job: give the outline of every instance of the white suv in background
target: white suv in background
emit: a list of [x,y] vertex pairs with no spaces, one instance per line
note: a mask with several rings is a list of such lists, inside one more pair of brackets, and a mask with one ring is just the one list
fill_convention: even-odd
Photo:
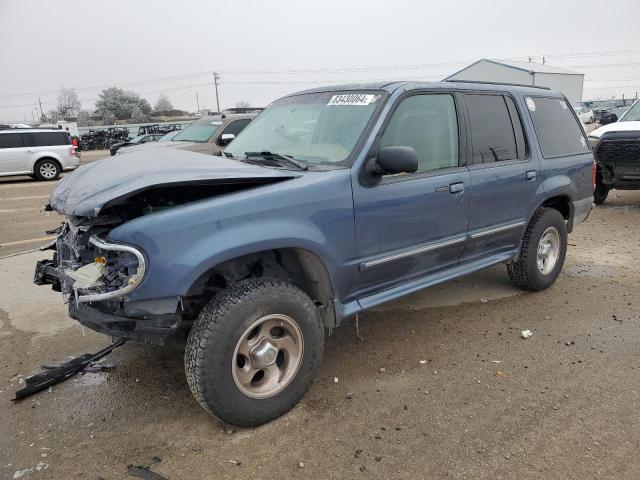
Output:
[[79,164],[76,148],[72,145],[69,133],[60,129],[11,128],[0,131],[0,176],[21,175],[29,175],[41,180],[56,180],[63,170],[69,170],[77,168]]

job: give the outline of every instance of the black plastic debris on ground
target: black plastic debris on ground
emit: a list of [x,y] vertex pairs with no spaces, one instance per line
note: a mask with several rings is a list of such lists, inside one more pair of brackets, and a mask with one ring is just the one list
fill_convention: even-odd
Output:
[[65,380],[77,373],[84,370],[93,363],[112,352],[114,349],[124,344],[125,340],[121,339],[102,349],[94,353],[88,353],[72,359],[67,362],[54,365],[44,365],[45,371],[31,376],[25,379],[25,387],[16,391],[14,401],[22,399],[46,389],[51,386]]
[[148,467],[140,466],[129,465],[127,468],[129,474],[136,477],[141,478],[145,480],[168,480],[167,478],[156,473],[151,471]]

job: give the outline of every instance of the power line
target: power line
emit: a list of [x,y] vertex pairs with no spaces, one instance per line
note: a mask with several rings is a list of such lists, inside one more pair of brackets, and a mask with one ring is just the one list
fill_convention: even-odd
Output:
[[[352,73],[378,71],[413,70],[462,66],[473,62],[474,60],[435,63],[407,64],[384,66],[344,67],[324,68],[298,69],[270,70],[221,70],[216,73],[227,75],[266,75],[277,74],[286,75],[324,73]],[[211,75],[212,71],[204,71],[178,75],[158,77],[142,80],[123,82],[113,82],[109,84],[91,86],[76,88],[78,92],[98,90],[114,86],[123,87],[135,87],[166,82],[177,81]],[[540,57],[564,59],[569,58],[583,58],[609,56],[634,55],[640,54],[640,49],[627,49],[623,50],[612,50],[534,55]],[[42,96],[57,95],[58,90],[48,90],[45,91],[5,94],[0,95],[0,98],[13,98],[40,95]],[[596,64],[570,66],[574,68],[636,66],[640,63]],[[524,59],[530,56],[521,56],[517,57],[501,58],[495,59],[504,61]]]

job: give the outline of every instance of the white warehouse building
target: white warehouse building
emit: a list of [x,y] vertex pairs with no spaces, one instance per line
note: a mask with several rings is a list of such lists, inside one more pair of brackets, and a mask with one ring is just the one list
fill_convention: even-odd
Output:
[[445,81],[469,81],[507,83],[547,87],[553,90],[559,91],[564,94],[574,107],[582,100],[584,78],[584,74],[561,68],[533,62],[482,59],[445,78]]

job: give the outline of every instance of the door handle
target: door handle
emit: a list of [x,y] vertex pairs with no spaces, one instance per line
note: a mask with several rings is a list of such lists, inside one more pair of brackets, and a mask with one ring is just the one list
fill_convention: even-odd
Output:
[[459,182],[457,183],[453,183],[449,185],[449,192],[452,194],[459,194],[464,192],[464,184],[463,182]]
[[33,150],[27,150],[27,153],[35,153],[35,151]]
[[531,170],[526,172],[526,179],[532,181],[530,180],[535,180],[537,176],[537,174],[535,170]]

